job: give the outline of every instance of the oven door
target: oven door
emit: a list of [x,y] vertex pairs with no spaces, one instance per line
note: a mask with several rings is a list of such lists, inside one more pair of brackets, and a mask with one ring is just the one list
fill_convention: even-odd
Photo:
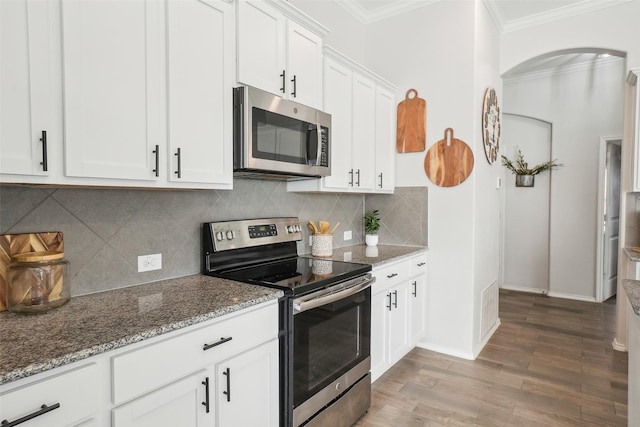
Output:
[[[316,395],[325,393],[324,389],[338,379],[353,370],[360,372],[364,362],[369,362],[370,352],[371,317],[371,285],[376,279],[367,274],[326,289],[293,300],[293,394],[294,412],[303,413],[307,416],[311,416],[352,385],[344,383],[344,389],[336,391],[336,387],[328,387],[334,396],[327,396],[327,401],[322,402]],[[354,381],[358,381],[362,375],[358,374]],[[300,418],[300,414],[294,414],[294,418]],[[363,375],[368,372],[368,366]]]

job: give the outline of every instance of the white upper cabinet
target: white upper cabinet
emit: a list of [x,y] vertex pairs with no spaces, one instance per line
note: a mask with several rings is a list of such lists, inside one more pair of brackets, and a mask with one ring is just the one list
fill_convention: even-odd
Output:
[[331,176],[320,179],[288,182],[288,191],[312,191],[378,193],[393,193],[395,177],[395,139],[396,117],[395,87],[380,77],[329,47],[324,47],[324,111],[332,115],[330,152]]
[[154,1],[137,1],[127,2],[62,0],[62,25],[64,96],[65,164],[66,176],[146,180],[155,180],[155,146],[163,144],[164,138],[161,132],[164,123],[161,108],[162,63],[161,3]]
[[204,183],[232,183],[232,88],[234,80],[234,58],[233,5],[220,0],[185,0],[167,2],[168,129],[169,149],[168,177],[170,181]]
[[253,86],[272,93],[317,108],[322,108],[322,38],[327,30],[286,2],[279,0],[239,0],[237,12],[237,79],[239,83]]
[[51,125],[51,85],[49,37],[50,17],[50,2],[30,1],[0,1],[0,170],[1,174],[48,175],[48,159],[46,135]]

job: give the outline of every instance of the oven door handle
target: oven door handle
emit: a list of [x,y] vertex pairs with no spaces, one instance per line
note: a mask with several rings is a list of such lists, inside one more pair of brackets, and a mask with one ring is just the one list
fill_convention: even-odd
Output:
[[293,307],[294,315],[299,314],[305,311],[325,305],[346,298],[369,288],[377,280],[374,276],[365,281],[335,293],[331,293],[327,295],[305,300],[305,297],[300,298],[293,301]]

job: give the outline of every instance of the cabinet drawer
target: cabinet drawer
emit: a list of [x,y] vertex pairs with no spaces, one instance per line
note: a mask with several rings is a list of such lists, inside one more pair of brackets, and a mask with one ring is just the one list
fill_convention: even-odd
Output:
[[374,295],[409,278],[411,273],[411,265],[408,260],[404,260],[378,268],[373,269],[372,274],[376,277],[376,281],[372,287],[372,294]]
[[411,277],[414,277],[423,274],[427,273],[427,253],[415,257],[410,260],[411,266]]
[[230,317],[225,317],[212,324],[201,326],[179,335],[112,357],[112,402],[117,405],[177,380],[208,365],[278,336],[278,305],[274,303],[248,312],[240,312]]
[[[94,363],[86,365],[4,393],[0,397],[0,421],[6,420],[12,422],[24,417],[40,412],[41,414],[31,419],[25,426],[34,427],[69,426],[88,419],[97,414],[100,396],[100,382],[98,366]],[[55,409],[47,411],[42,405]]]

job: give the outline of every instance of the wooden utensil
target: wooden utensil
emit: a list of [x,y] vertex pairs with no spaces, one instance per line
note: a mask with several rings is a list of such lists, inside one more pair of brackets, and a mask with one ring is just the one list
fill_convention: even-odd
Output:
[[320,233],[322,234],[326,234],[330,227],[330,223],[326,221],[321,220],[320,222],[319,220],[319,225]]
[[[426,104],[425,100],[418,97],[418,92],[414,89],[409,89],[406,93],[404,100],[400,102],[397,108],[397,153],[418,152],[424,151],[425,147],[426,117]],[[410,94],[414,95],[410,99]]]
[[444,187],[449,187],[457,185],[465,181],[472,172],[474,164],[474,158],[472,150],[464,141],[454,138],[454,132],[452,128],[447,128],[444,132],[444,138],[429,148],[425,157],[424,166],[426,174],[431,181],[435,184]]
[[334,232],[340,224],[339,222],[338,222],[329,233],[329,234],[333,235],[334,233]]
[[319,231],[317,227],[313,221],[309,220],[308,223],[309,228],[310,228],[314,235],[319,233]]

